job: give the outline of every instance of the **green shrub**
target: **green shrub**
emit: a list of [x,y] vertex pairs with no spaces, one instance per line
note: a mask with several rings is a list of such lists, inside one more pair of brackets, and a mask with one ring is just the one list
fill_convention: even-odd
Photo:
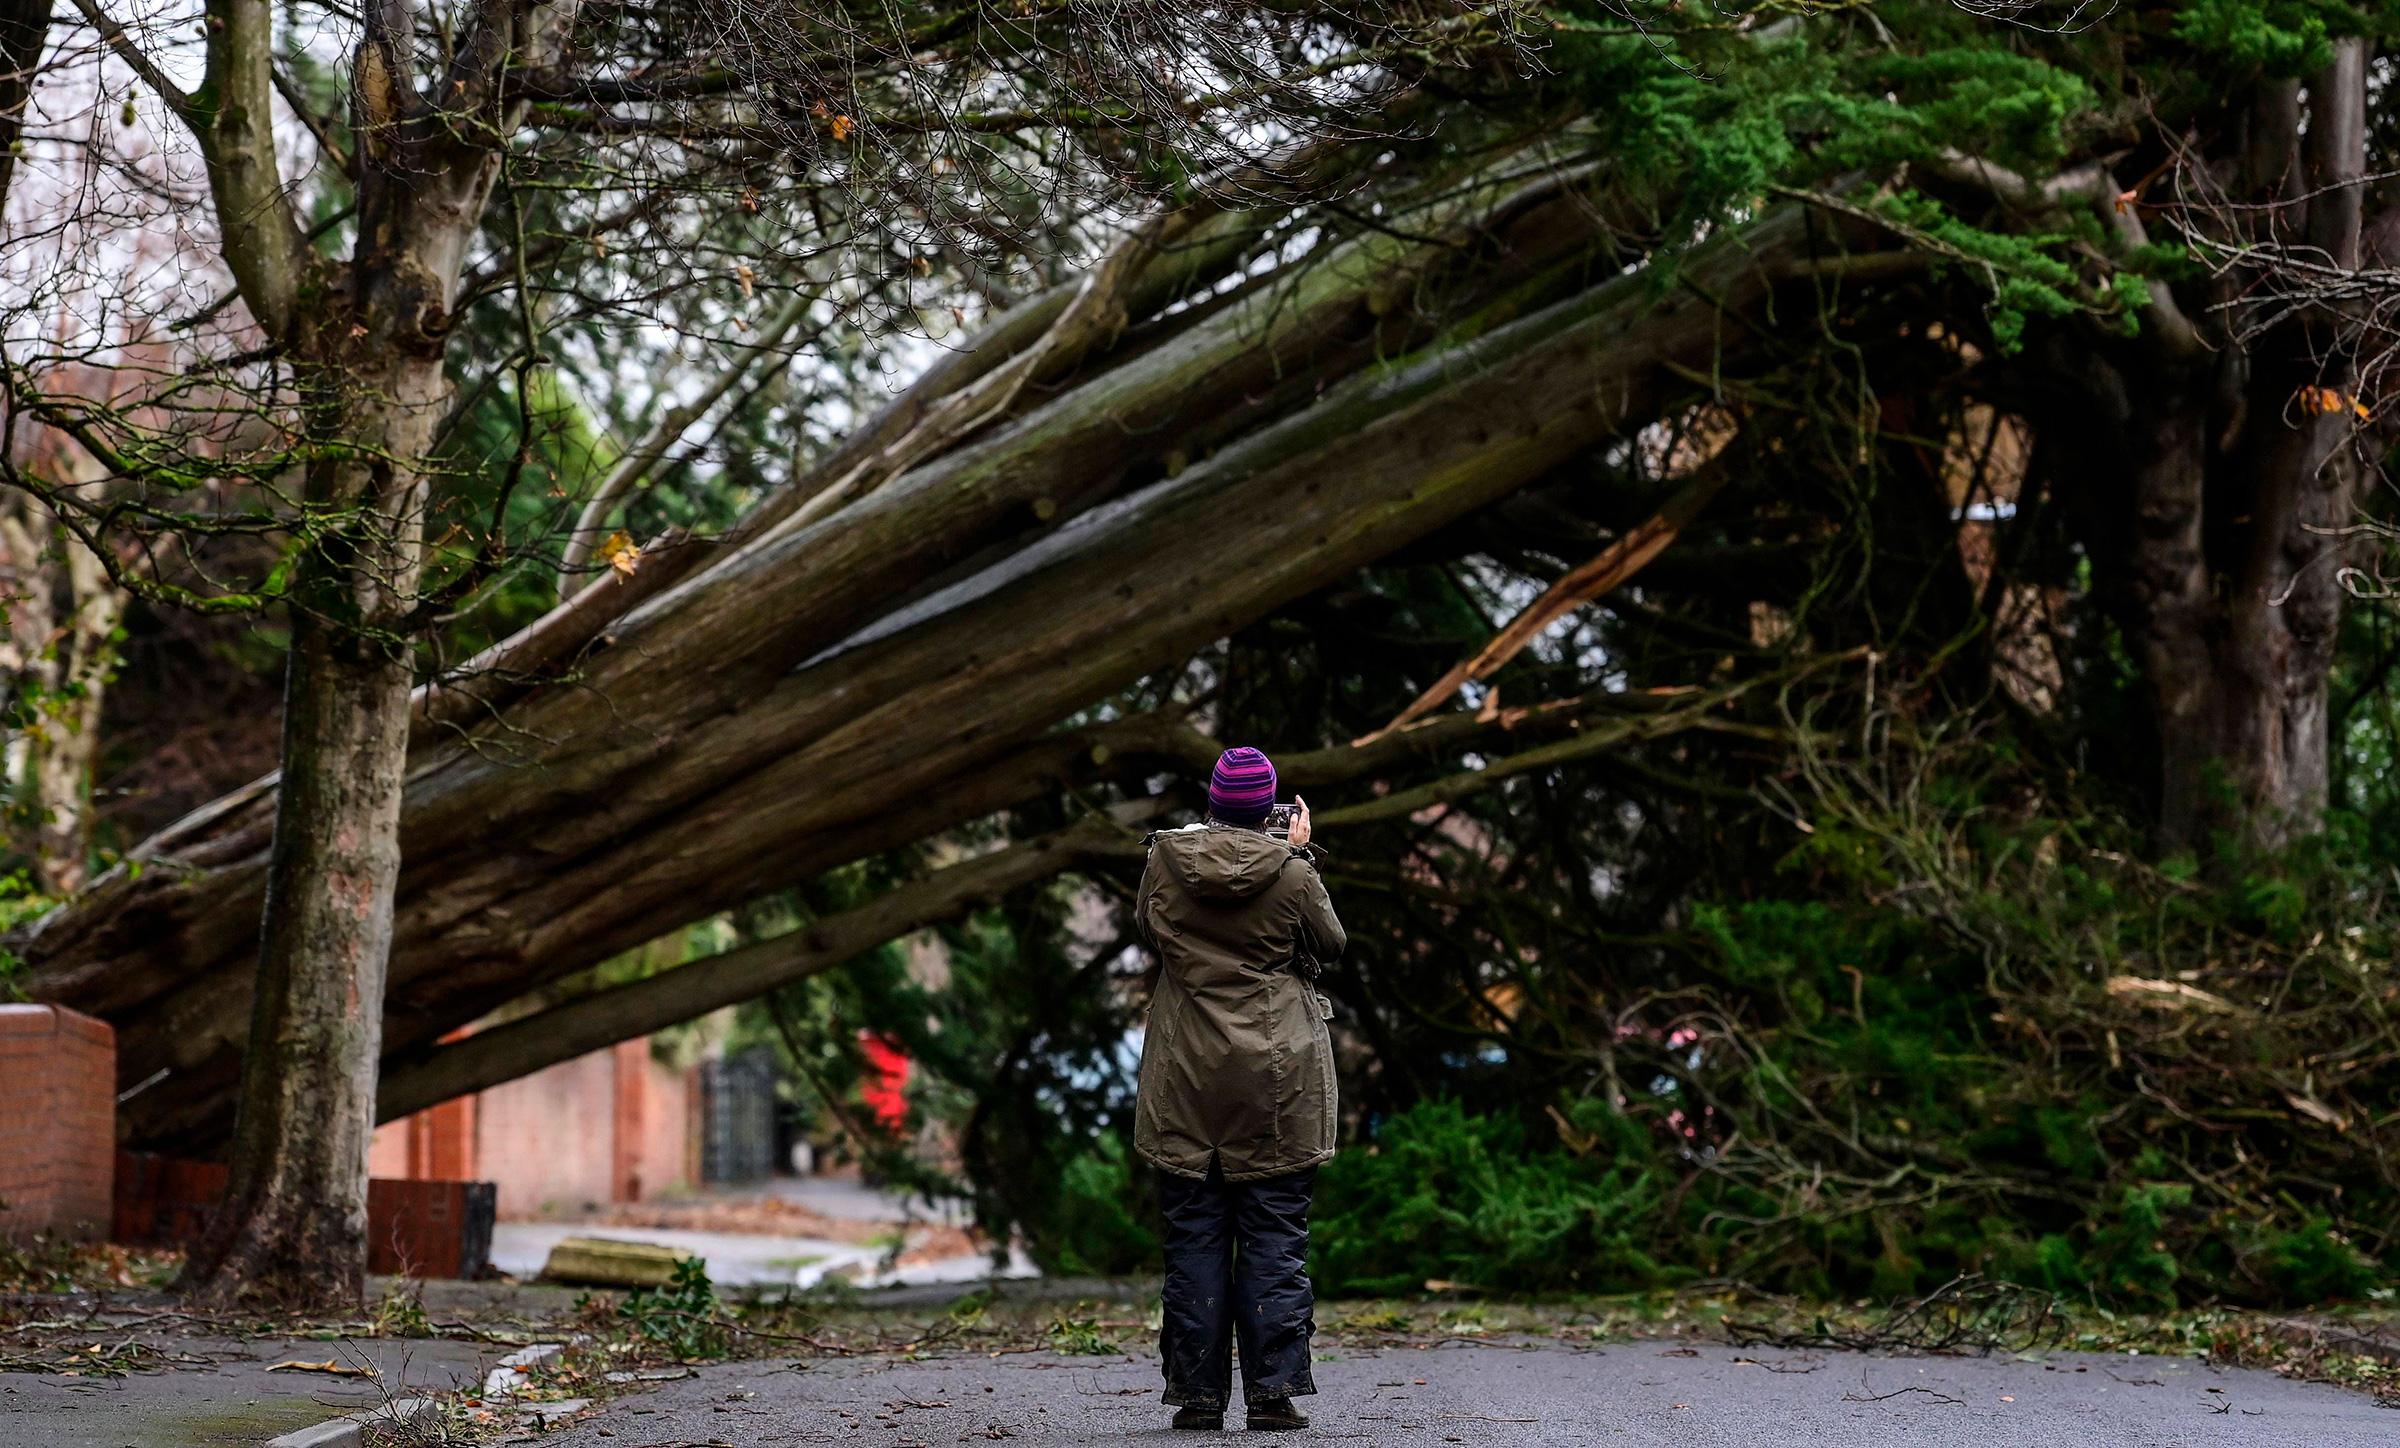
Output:
[[724,1357],[729,1347],[729,1334],[720,1314],[720,1304],[702,1258],[681,1258],[667,1287],[629,1292],[619,1310],[633,1334],[681,1361]]
[[[1598,1147],[1580,1158],[1564,1150],[1530,1151],[1523,1126],[1512,1118],[1469,1114],[1453,1100],[1422,1101],[1384,1123],[1372,1142],[1343,1152],[1320,1175],[1312,1239],[1312,1272],[1329,1294],[1367,1295],[1414,1290],[1433,1278],[1491,1287],[1530,1290],[1621,1291],[1653,1286],[1673,1276],[1652,1254],[1651,1244],[1665,1209],[1658,1177],[1648,1170],[1622,1168]],[[1595,1103],[1586,1103],[1575,1129],[1600,1125]]]
[[1135,1166],[1119,1136],[1103,1132],[1092,1148],[1071,1159],[1060,1176],[1048,1228],[1035,1240],[1035,1255],[1045,1271],[1061,1275],[1124,1275],[1148,1268],[1159,1259],[1159,1241],[1138,1211],[1145,1195],[1136,1187]]

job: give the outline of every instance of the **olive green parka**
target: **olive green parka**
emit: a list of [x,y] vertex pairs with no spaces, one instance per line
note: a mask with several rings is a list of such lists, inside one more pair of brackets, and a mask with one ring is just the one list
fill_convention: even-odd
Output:
[[1160,969],[1151,1002],[1137,1093],[1135,1149],[1154,1166],[1186,1177],[1205,1178],[1215,1157],[1229,1182],[1277,1176],[1323,1163],[1336,1151],[1337,1096],[1327,1003],[1312,984],[1317,970],[1340,956],[1347,939],[1311,857],[1263,831],[1210,822],[1154,835],[1136,905],[1136,929],[1158,954]]

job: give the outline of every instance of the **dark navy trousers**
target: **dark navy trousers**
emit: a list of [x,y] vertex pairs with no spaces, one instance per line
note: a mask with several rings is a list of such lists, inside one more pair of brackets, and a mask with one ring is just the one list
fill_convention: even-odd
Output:
[[1259,1180],[1227,1183],[1214,1163],[1208,1180],[1161,1172],[1160,1190],[1166,1227],[1161,1350],[1168,1405],[1223,1410],[1229,1403],[1233,1349],[1238,1341],[1245,1402],[1250,1405],[1315,1393],[1312,1373],[1313,1289],[1305,1267],[1315,1168]]

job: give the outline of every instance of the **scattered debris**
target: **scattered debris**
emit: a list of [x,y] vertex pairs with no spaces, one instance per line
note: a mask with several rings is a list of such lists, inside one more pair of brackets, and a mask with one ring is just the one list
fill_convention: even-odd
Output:
[[379,1376],[373,1369],[343,1365],[330,1358],[320,1363],[292,1360],[277,1363],[265,1368],[266,1372],[291,1371],[303,1371],[334,1375],[373,1378]]
[[1965,1406],[1964,1400],[1921,1386],[1909,1386],[1887,1393],[1845,1393],[1842,1401],[1866,1403],[1884,1402],[1911,1394],[1922,1394],[1939,1404]]
[[592,1400],[587,1398],[569,1398],[555,1401],[527,1403],[511,1410],[522,1417],[533,1421],[545,1432],[569,1420],[592,1404]]
[[604,1375],[605,1381],[614,1384],[673,1381],[696,1376],[696,1370],[688,1367],[610,1371]]
[[486,1401],[511,1397],[531,1384],[530,1370],[557,1359],[564,1351],[563,1345],[555,1343],[539,1343],[522,1348],[504,1357],[486,1375],[481,1393]]
[[1722,1322],[1732,1346],[1769,1345],[1786,1349],[1905,1350],[1924,1352],[1974,1351],[1985,1354],[2000,1348],[2026,1349],[2063,1340],[2069,1326],[2050,1293],[1967,1273],[1954,1279],[1924,1297],[1890,1308],[1881,1321],[1858,1328],[1833,1328],[1821,1314],[1807,1331],[1782,1330],[1761,1322],[1726,1317]]

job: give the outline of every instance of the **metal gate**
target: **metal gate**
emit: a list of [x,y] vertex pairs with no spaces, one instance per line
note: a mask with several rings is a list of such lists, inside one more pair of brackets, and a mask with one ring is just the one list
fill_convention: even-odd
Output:
[[772,1173],[775,1153],[776,1067],[771,1051],[756,1049],[730,1057],[703,1063],[701,1073],[706,1127],[703,1140],[702,1179],[710,1183],[742,1183],[763,1180]]

